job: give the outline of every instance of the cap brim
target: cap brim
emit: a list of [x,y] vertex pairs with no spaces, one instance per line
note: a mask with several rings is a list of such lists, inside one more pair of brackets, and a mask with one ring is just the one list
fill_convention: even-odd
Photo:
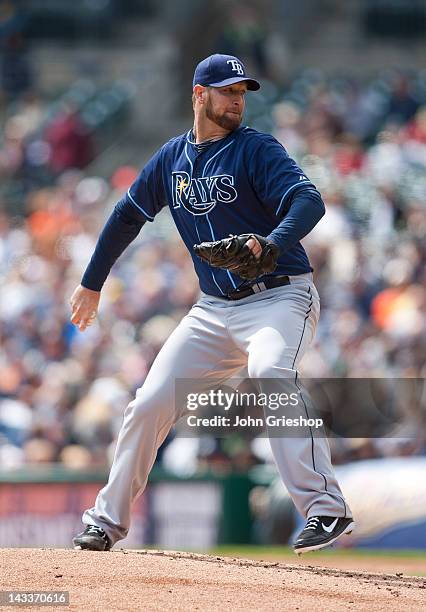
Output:
[[222,87],[245,81],[247,84],[247,89],[251,91],[256,91],[260,89],[260,83],[254,79],[242,77],[235,77],[224,80],[220,82],[214,83],[209,84],[209,86],[214,87]]

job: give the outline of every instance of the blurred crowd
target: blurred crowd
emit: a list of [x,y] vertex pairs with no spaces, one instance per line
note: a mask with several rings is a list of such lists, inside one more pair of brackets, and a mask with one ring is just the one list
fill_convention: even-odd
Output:
[[[136,176],[137,168],[121,167],[109,179],[89,175],[84,169],[91,153],[80,164],[55,154],[51,159],[62,165],[51,169],[48,181],[28,176],[13,130],[21,131],[38,116],[34,101],[25,100],[11,108],[0,146],[0,174],[20,192],[21,208],[14,208],[3,193],[0,211],[0,464],[4,468],[57,461],[71,468],[104,467],[111,461],[115,438],[122,421],[123,410],[141,384],[163,342],[197,298],[198,287],[191,261],[173,226],[168,211],[163,211],[153,224],[148,224],[114,267],[103,290],[98,321],[83,334],[70,323],[69,298],[81,278],[102,227],[116,201]],[[425,378],[426,367],[426,73],[406,75],[391,71],[364,83],[345,78],[329,78],[308,70],[279,92],[270,82],[249,100],[246,123],[270,131],[281,141],[322,193],[328,213],[304,242],[315,270],[315,280],[321,297],[322,313],[315,342],[302,362],[301,373],[307,377],[344,377]],[[188,440],[169,436],[157,459],[166,467],[184,474],[210,467],[220,470],[243,469],[271,459],[262,440],[248,444],[239,438]],[[404,407],[400,426],[385,440],[333,440],[332,447],[336,462],[380,456],[425,452],[425,412],[424,405],[414,402]]]
[[297,160],[322,193],[328,212],[305,241],[316,272],[315,278],[321,294],[323,312],[315,349],[303,365],[309,376],[330,376],[424,377],[426,360],[425,292],[426,278],[426,73],[409,76],[391,71],[364,85],[342,78],[326,81],[316,72],[302,75],[286,94],[285,99],[272,107],[273,133]]

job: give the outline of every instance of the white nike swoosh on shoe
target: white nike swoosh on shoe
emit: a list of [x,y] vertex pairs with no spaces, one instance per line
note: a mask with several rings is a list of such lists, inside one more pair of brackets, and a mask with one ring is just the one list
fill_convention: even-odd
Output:
[[336,525],[339,519],[340,518],[336,518],[329,526],[324,525],[324,523],[321,523],[322,528],[326,531],[326,532],[331,533]]

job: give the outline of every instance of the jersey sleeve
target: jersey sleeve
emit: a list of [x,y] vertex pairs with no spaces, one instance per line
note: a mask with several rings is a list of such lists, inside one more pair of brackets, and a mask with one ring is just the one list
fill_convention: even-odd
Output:
[[147,163],[127,192],[126,199],[139,213],[141,220],[153,221],[156,215],[167,203],[164,186],[162,167],[163,149],[160,149]]
[[248,172],[251,183],[260,201],[278,218],[282,218],[288,210],[294,193],[299,187],[306,188],[316,188],[303,171],[289,155],[284,147],[273,137],[269,135],[263,134],[251,142],[248,148]]

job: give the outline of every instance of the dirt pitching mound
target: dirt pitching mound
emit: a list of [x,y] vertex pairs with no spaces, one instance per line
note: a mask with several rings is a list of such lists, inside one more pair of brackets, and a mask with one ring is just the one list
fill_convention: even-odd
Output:
[[[136,610],[211,611],[215,610],[266,611],[277,610],[324,611],[331,612],[345,610],[396,610],[419,611],[425,609],[426,595],[426,579],[422,577],[409,577],[398,574],[377,574],[272,562],[265,562],[176,552],[119,550],[111,552],[100,552],[47,549],[1,549],[0,554],[0,590],[41,591],[69,591],[70,605],[66,607],[55,607],[56,610]],[[30,607],[1,607],[2,610],[43,609],[34,605]]]

